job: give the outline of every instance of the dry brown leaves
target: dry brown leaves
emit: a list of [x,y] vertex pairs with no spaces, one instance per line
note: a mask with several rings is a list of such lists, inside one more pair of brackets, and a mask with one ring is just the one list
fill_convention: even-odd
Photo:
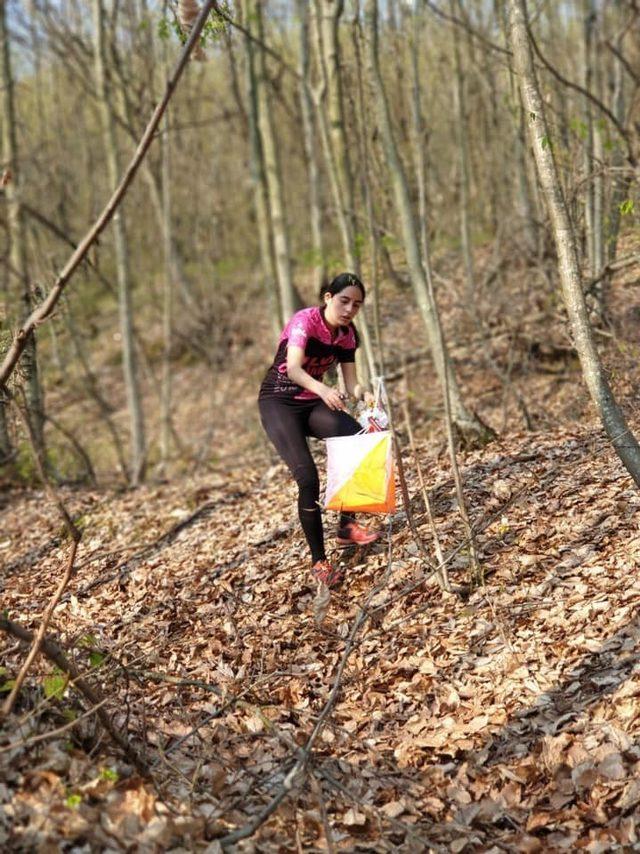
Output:
[[[640,497],[596,431],[585,429],[544,436],[521,435],[464,458],[465,488],[476,527],[488,585],[464,601],[428,583],[404,593],[426,570],[400,513],[394,524],[391,577],[373,602],[380,607],[361,634],[349,659],[338,703],[316,746],[311,769],[320,786],[298,788],[257,834],[262,850],[287,845],[352,847],[360,843],[372,850],[438,848],[603,850],[636,842],[635,812],[640,801],[638,726],[638,623],[640,541],[636,517]],[[358,606],[388,566],[385,545],[347,556],[348,582],[332,599],[320,626],[301,538],[291,533],[293,493],[281,468],[243,477],[209,488],[199,480],[117,496],[75,492],[66,497],[88,531],[72,593],[56,612],[52,630],[83,655],[81,639],[90,636],[107,659],[95,675],[113,695],[112,714],[155,762],[154,784],[137,779],[102,738],[94,736],[93,761],[67,740],[9,754],[16,768],[1,791],[6,807],[4,844],[46,845],[60,839],[167,848],[179,842],[203,849],[256,814],[279,788],[324,705]],[[43,555],[34,567],[13,571],[4,593],[5,607],[25,624],[35,621],[59,573],[60,551],[45,544],[59,533],[39,494],[31,493],[5,512],[4,554],[10,558],[37,548]],[[438,528],[447,550],[456,547],[462,536],[451,484],[443,464],[423,450]],[[130,560],[206,500],[211,508],[164,546]],[[465,581],[467,556],[463,548],[451,564],[454,583]],[[414,507],[425,542],[431,537],[418,499]],[[250,490],[252,500],[216,501],[235,491]],[[111,573],[116,576],[84,597],[81,590]],[[32,714],[23,731],[41,730],[43,719]],[[100,778],[103,765],[117,769],[117,779]],[[3,638],[10,667],[20,658]],[[17,713],[26,719],[38,691]]]
[[[348,658],[339,699],[317,741],[308,774],[255,834],[235,850],[498,851],[610,850],[638,844],[640,755],[639,494],[597,430],[583,417],[588,405],[576,374],[531,373],[527,398],[540,433],[516,432],[518,413],[474,352],[460,367],[472,400],[494,400],[489,420],[498,425],[503,410],[510,430],[501,441],[461,457],[464,485],[487,585],[466,598],[440,592],[433,580],[421,583],[427,569],[400,512],[393,522],[390,576],[370,605],[368,618]],[[85,532],[70,594],[57,609],[50,629],[111,697],[109,712],[153,764],[153,780],[140,780],[90,720],[26,750],[19,742],[67,723],[82,708],[71,688],[62,699],[45,700],[41,679],[52,670],[44,661],[35,668],[7,729],[13,748],[0,753],[0,847],[58,851],[60,840],[100,849],[220,851],[219,838],[250,821],[277,795],[322,712],[360,606],[390,567],[385,543],[338,557],[347,563],[347,582],[328,602],[317,599],[294,514],[295,496],[283,467],[246,454],[257,436],[243,433],[243,418],[254,404],[252,388],[242,409],[229,413],[243,444],[237,468],[120,494],[68,489],[64,497]],[[60,525],[41,493],[24,491],[3,509],[0,524],[0,558],[4,565],[3,606],[14,619],[33,627],[56,583],[63,558]],[[466,584],[469,563],[447,462],[431,441],[419,449],[438,528],[456,586]],[[399,304],[386,320],[393,340],[422,340],[418,324]],[[473,330],[449,289],[440,295],[449,323],[463,337]],[[411,402],[417,421],[438,410],[438,393],[430,378],[424,396]],[[23,652],[1,636],[4,679],[16,672]],[[536,311],[536,295],[522,279],[523,318]],[[413,507],[424,542],[432,541],[419,497]],[[633,355],[620,348],[616,364],[623,377]],[[493,329],[507,315],[498,307],[484,318]],[[412,496],[420,495],[410,460],[406,460]],[[455,357],[471,352],[463,340],[451,346]],[[622,282],[615,299],[630,302],[629,288]],[[621,380],[622,396],[636,393]],[[90,657],[97,652],[105,656],[97,667]],[[567,344],[559,332],[553,346]]]

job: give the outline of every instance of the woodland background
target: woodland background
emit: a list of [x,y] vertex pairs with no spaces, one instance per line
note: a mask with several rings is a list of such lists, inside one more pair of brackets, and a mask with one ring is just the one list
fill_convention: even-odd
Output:
[[[26,349],[0,400],[2,623],[0,690],[11,696],[28,644],[67,569],[43,648],[3,720],[0,832],[4,847],[41,850],[65,840],[78,851],[114,847],[274,850],[439,850],[603,850],[637,841],[638,767],[637,489],[607,440],[583,377],[586,368],[563,291],[558,238],[533,148],[553,155],[574,241],[585,318],[606,378],[631,428],[637,428],[640,9],[633,0],[528,1],[528,31],[547,126],[524,102],[509,21],[517,0],[242,2],[217,5],[125,200]],[[0,219],[0,357],[25,317],[50,294],[57,276],[117,185],[180,51],[193,9],[142,0],[0,2],[2,133]],[[342,556],[350,568],[346,587],[319,608],[294,516],[294,490],[259,426],[255,400],[280,327],[296,307],[314,302],[320,281],[348,268],[360,273],[368,287],[360,371],[386,377],[408,491],[382,546]],[[70,563],[70,531],[82,539]],[[66,534],[55,500],[70,513]]]

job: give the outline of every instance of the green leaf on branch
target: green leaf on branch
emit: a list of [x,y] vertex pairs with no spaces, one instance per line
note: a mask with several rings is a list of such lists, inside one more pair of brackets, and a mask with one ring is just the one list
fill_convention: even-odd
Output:
[[627,199],[619,204],[619,210],[621,215],[625,216],[633,213],[635,205],[633,199]]

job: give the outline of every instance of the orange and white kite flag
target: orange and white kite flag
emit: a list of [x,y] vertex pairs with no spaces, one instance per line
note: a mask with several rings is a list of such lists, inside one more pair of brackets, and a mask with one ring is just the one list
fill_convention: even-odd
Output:
[[340,511],[379,513],[393,513],[396,507],[395,496],[395,477],[391,433],[386,431],[326,439],[327,451],[327,481],[325,503],[325,508]]

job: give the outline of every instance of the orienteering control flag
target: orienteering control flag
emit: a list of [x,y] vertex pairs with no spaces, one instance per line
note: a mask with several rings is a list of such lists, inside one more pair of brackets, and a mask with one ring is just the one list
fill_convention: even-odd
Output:
[[395,482],[391,435],[389,431],[381,431],[344,437],[333,437],[326,439],[327,451],[327,480],[325,508],[340,511],[379,513],[391,513],[395,511]]

